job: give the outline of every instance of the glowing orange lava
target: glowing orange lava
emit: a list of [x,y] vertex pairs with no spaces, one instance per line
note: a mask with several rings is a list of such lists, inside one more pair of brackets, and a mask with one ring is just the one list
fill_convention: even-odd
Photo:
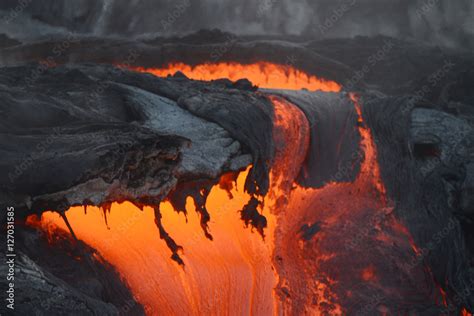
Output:
[[179,71],[185,74],[189,79],[209,81],[224,78],[234,81],[245,78],[249,80],[255,85],[261,88],[283,89],[298,90],[305,89],[313,91],[337,92],[341,90],[341,86],[336,82],[319,78],[287,65],[283,65],[266,62],[261,62],[249,64],[243,64],[232,62],[221,62],[217,63],[205,63],[192,66],[182,63],[172,63],[162,68],[146,68],[140,67],[132,68],[132,70],[151,73],[157,76],[162,77],[173,75]]
[[[295,184],[276,214],[275,245],[274,261],[279,278],[277,289],[280,304],[279,309],[286,315],[321,315],[374,314],[390,312],[382,303],[385,298],[397,293],[422,301],[431,295],[429,289],[413,289],[412,281],[421,284],[429,284],[433,280],[427,279],[422,266],[416,266],[407,271],[409,277],[402,282],[393,279],[391,269],[402,269],[391,262],[386,255],[402,249],[408,258],[413,258],[417,255],[412,249],[411,236],[391,213],[392,208],[388,207],[377,159],[377,152],[371,132],[364,122],[361,107],[355,95],[350,95],[358,117],[358,127],[361,139],[360,146],[364,154],[359,174],[354,182],[348,183],[330,182],[320,189],[304,188]],[[288,170],[293,163],[300,163],[298,147],[306,147],[307,140],[298,135],[299,131],[308,129],[308,123],[304,115],[298,115],[296,106],[288,102],[277,102],[273,100],[276,117],[284,118],[275,122],[275,130],[288,135],[280,138],[285,142],[291,139],[292,143],[280,143],[276,142],[275,146],[290,146],[293,155],[286,156],[284,163]],[[288,126],[301,126],[301,128],[288,128]],[[377,296],[370,294],[376,292]]]
[[[177,213],[168,201],[160,204],[163,226],[176,242],[184,248],[180,254],[185,264],[184,268],[170,258],[170,251],[163,240],[159,238],[158,230],[154,223],[154,210],[148,206],[142,211],[130,203],[113,203],[107,218],[109,228],[105,225],[103,212],[98,208],[88,206],[86,215],[84,207],[73,207],[65,213],[77,237],[99,252],[102,257],[116,268],[130,288],[136,300],[143,305],[148,315],[200,315],[205,314],[216,315],[225,312],[238,314],[269,315],[274,313],[273,289],[276,284],[276,277],[272,268],[271,255],[273,251],[272,231],[275,224],[273,217],[264,210],[268,225],[265,242],[258,233],[253,233],[250,228],[245,228],[238,212],[250,197],[243,191],[247,170],[239,175],[230,200],[228,193],[217,185],[212,190],[208,198],[206,206],[211,216],[209,227],[214,240],[207,239],[200,225],[200,218],[194,210],[194,203],[190,197],[187,201],[187,219],[183,213]],[[45,212],[37,223],[44,229],[53,233],[57,228],[67,231],[66,225],[57,213]]]
[[377,160],[377,152],[374,140],[370,130],[364,123],[362,113],[361,106],[359,103],[358,97],[353,93],[349,94],[351,100],[353,101],[358,118],[359,127],[358,127],[361,138],[361,146],[365,155],[358,178],[360,179],[364,178],[371,182],[371,185],[375,187],[378,192],[385,198],[385,190],[382,179],[381,180],[380,169]]

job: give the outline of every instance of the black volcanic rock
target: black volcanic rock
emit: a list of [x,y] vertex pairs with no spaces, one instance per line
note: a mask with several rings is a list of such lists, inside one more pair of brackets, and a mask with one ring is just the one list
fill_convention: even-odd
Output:
[[[235,171],[245,167],[251,162],[251,158],[236,140],[237,130],[231,130],[231,135],[219,125],[227,125],[222,122],[213,123],[192,115],[177,105],[186,103],[185,99],[229,93],[228,101],[240,102],[245,93],[218,87],[206,94],[198,92],[207,85],[187,80],[185,84],[180,84],[178,80],[164,80],[149,75],[128,73],[109,67],[63,67],[47,69],[35,81],[30,81],[28,74],[35,66],[4,69],[2,81],[10,87],[1,91],[4,102],[0,109],[5,119],[1,129],[3,157],[1,165],[3,176],[1,195],[16,202],[16,207],[36,209],[47,206],[50,201],[58,205],[65,196],[68,202],[59,209],[87,202],[97,205],[118,200],[131,200],[140,203],[158,203],[175,185],[179,179],[217,178],[223,171]],[[246,149],[259,148],[255,139],[253,144],[244,142]],[[267,149],[261,156],[266,162],[272,151]],[[271,112],[260,119],[271,123]],[[256,98],[248,98],[247,102],[263,102]],[[166,96],[181,98],[178,103]],[[271,135],[267,135],[266,142],[271,145]],[[247,142],[248,135],[239,139]],[[262,178],[268,170],[268,165],[262,174]],[[219,105],[217,100],[208,103]],[[135,164],[140,168],[129,168]],[[234,111],[240,107],[233,106]]]
[[[471,184],[472,144],[474,140],[474,128],[468,121],[439,110],[434,105],[430,108],[413,107],[413,100],[408,97],[389,97],[381,98],[367,95],[362,101],[364,105],[364,116],[374,135],[383,179],[390,197],[393,201],[396,214],[408,228],[421,254],[419,261],[410,263],[407,266],[427,265],[432,272],[434,279],[453,297],[457,298],[455,304],[472,307],[474,303],[472,295],[466,295],[462,293],[471,293],[474,285],[474,271],[472,265],[473,252],[471,235],[473,216],[462,211],[472,202],[465,196],[469,195]],[[416,152],[416,148],[422,146],[429,149]]]
[[[141,305],[137,303],[128,289],[121,281],[118,273],[93,250],[82,242],[72,243],[68,233],[59,230],[55,232],[54,248],[49,244],[47,236],[31,228],[24,228],[16,233],[16,239],[17,247],[15,285],[15,314],[50,314],[57,315],[66,313],[73,314],[117,315],[122,314],[144,315],[144,311]],[[0,273],[6,275],[6,265],[0,265]],[[9,314],[3,303],[0,311]],[[3,277],[0,283],[3,289],[4,283]]]

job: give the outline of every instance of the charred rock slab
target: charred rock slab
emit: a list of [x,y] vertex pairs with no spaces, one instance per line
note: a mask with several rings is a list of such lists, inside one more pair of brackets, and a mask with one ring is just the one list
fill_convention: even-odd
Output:
[[[229,132],[220,125],[230,126],[224,122],[205,120],[206,115],[197,116],[178,104],[190,105],[205,94],[203,88],[209,96],[221,94],[221,101],[228,94],[227,100],[229,105],[238,111],[236,104],[264,102],[253,97],[247,92],[228,88],[217,84],[209,89],[205,84],[177,79],[165,80],[149,75],[136,74],[105,66],[85,66],[52,68],[32,82],[28,81],[28,74],[32,67],[26,67],[4,68],[1,75],[0,93],[4,101],[0,107],[5,123],[1,126],[2,158],[0,169],[6,177],[2,177],[1,190],[2,200],[15,201],[15,206],[24,209],[51,209],[63,210],[72,205],[94,204],[101,205],[116,201],[130,200],[140,204],[158,204],[180,180],[201,179],[214,179],[226,171],[235,171],[246,167],[253,160],[249,154],[260,150],[259,143],[263,143],[265,139],[259,139],[260,131],[255,130],[246,135],[242,132],[237,132],[240,122],[233,121],[235,128]],[[267,133],[265,141],[269,140],[269,147],[259,157],[263,167],[271,157],[271,137]],[[260,107],[262,115],[259,119],[269,125],[271,121],[271,114]],[[206,102],[215,109],[221,105],[217,100],[210,99]],[[266,166],[260,177],[265,177],[270,167]],[[248,124],[241,115],[238,119],[244,124]],[[244,140],[244,149],[238,140]],[[246,142],[255,136],[253,143]]]

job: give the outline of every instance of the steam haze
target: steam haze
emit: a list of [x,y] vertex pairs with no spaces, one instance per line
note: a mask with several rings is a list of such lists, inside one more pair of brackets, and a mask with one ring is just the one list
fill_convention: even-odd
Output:
[[156,1],[146,0],[65,0],[23,1],[3,0],[0,5],[4,16],[1,33],[21,35],[19,29],[31,27],[35,29],[35,34],[46,34],[61,30],[104,36],[120,36],[132,38],[146,36],[187,34],[202,29],[217,29],[243,35],[299,35],[311,38],[323,38],[384,35],[402,38],[412,38],[445,46],[466,46],[474,43],[474,2],[470,0],[347,0],[343,1],[325,0],[312,1],[306,0],[246,0],[242,1],[220,0],[160,0]]

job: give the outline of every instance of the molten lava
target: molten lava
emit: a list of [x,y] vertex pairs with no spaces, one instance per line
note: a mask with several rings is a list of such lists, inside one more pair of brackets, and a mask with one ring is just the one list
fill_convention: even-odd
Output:
[[[204,313],[214,315],[221,314],[225,311],[231,311],[236,314],[270,315],[275,312],[273,290],[276,284],[276,277],[272,269],[271,256],[273,249],[272,231],[275,224],[273,217],[264,210],[268,223],[267,236],[264,242],[261,236],[244,227],[238,212],[250,198],[244,191],[244,185],[247,172],[239,174],[236,185],[231,191],[233,198],[229,198],[228,192],[216,185],[211,191],[206,206],[211,216],[209,228],[213,236],[213,241],[206,238],[200,224],[200,219],[194,208],[193,200],[189,197],[186,204],[187,216],[175,211],[169,202],[163,202],[160,206],[163,225],[169,234],[184,249],[180,253],[185,265],[183,268],[170,258],[170,251],[159,237],[157,228],[154,223],[154,210],[149,206],[142,211],[130,203],[113,204],[107,218],[108,228],[104,221],[104,212],[98,208],[94,207],[73,207],[65,213],[77,237],[98,251],[102,257],[116,268],[130,288],[136,300],[143,305],[148,315],[200,315]],[[45,212],[36,224],[53,234],[57,228],[68,231],[62,219],[57,213]],[[30,218],[29,223],[34,224],[34,219]]]
[[[422,266],[415,266],[405,270],[401,263],[409,261],[417,255],[412,249],[412,239],[405,227],[391,214],[392,208],[388,207],[378,165],[376,148],[370,131],[363,121],[361,106],[354,95],[350,95],[358,117],[361,142],[360,146],[364,157],[360,167],[360,172],[355,181],[350,183],[329,183],[318,189],[305,188],[295,185],[285,200],[275,212],[277,220],[274,236],[275,244],[274,261],[279,280],[276,290],[279,297],[279,309],[286,315],[332,315],[355,314],[374,314],[388,312],[384,301],[397,295],[404,298],[412,297],[414,301],[422,301],[427,297],[433,297],[433,280],[426,277]],[[308,129],[308,122],[295,105],[273,98],[276,120],[274,134],[286,135],[280,138],[281,144],[276,138],[276,148],[284,148],[289,145],[293,154],[287,155],[274,168],[284,167],[287,171],[294,169],[293,164],[301,165],[298,148],[307,147],[307,139],[299,136],[300,131]],[[401,271],[410,277],[401,280],[393,277],[393,271]],[[301,129],[288,128],[290,126],[302,126]],[[400,258],[389,258],[395,253]],[[422,285],[413,289],[413,283]]]
[[204,63],[193,66],[182,63],[172,63],[162,68],[146,68],[140,67],[132,68],[132,70],[151,73],[157,76],[162,77],[173,75],[179,71],[186,75],[189,79],[208,81],[225,78],[235,81],[244,78],[248,79],[255,85],[261,88],[284,89],[298,90],[305,89],[313,91],[337,92],[341,90],[341,86],[336,82],[319,78],[308,74],[291,66],[277,64],[266,62],[261,62],[249,64],[241,64],[233,62],[220,62],[218,63]]

